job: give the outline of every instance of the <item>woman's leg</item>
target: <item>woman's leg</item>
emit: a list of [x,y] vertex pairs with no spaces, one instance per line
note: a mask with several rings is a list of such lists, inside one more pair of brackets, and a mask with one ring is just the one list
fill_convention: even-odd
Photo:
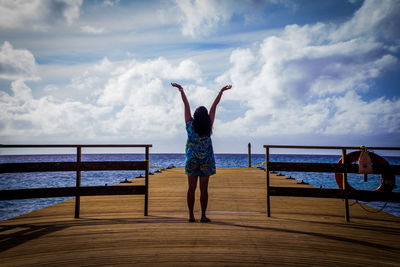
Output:
[[194,213],[195,194],[195,192],[197,185],[197,181],[198,177],[188,175],[188,184],[187,199],[187,203],[189,211],[189,220],[191,221],[195,220]]
[[203,221],[209,221],[209,220],[206,216],[206,211],[208,203],[208,190],[209,176],[204,176],[206,177],[200,177],[200,191],[201,193],[200,200],[202,212],[202,216],[201,219]]

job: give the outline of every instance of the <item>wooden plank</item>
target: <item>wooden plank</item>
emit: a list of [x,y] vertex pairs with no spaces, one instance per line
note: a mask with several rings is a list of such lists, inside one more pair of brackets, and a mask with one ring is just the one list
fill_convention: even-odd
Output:
[[309,188],[287,187],[277,187],[271,186],[269,189],[271,196],[279,196],[302,197],[330,198],[336,198],[345,199],[343,198],[355,199],[365,201],[377,201],[400,202],[400,193],[392,192],[380,192],[360,190],[347,191],[338,189],[327,189]]
[[266,176],[266,190],[267,210],[267,216],[270,217],[271,215],[270,209],[271,211],[270,204],[270,196],[271,196],[269,191],[270,187],[270,172],[269,165],[270,167],[269,156],[269,148],[266,148],[265,160],[266,172],[265,170]]
[[148,216],[148,209],[149,189],[148,191],[149,187],[149,149],[147,146],[145,149],[145,160],[146,164],[145,175],[145,195],[144,212],[144,216]]
[[4,144],[0,144],[0,148],[59,148],[57,147],[61,148],[82,147],[89,147],[93,148],[94,147],[98,147],[105,148],[105,147],[109,148],[118,147],[118,148],[125,147],[152,147],[152,145],[150,144],[85,144],[34,144],[24,144],[18,145],[8,144],[10,145]]
[[[268,167],[270,171],[284,171],[307,172],[330,172],[345,173],[343,172],[350,173],[358,173],[358,164],[348,164],[326,163],[305,163],[283,162],[270,162]],[[374,173],[375,174],[387,173],[390,172],[394,174],[400,174],[400,165],[373,165]]]
[[88,161],[84,162],[52,162],[18,163],[0,163],[0,173],[28,172],[36,172],[77,171],[94,171],[117,170],[146,170],[147,166],[146,161]]
[[[77,195],[75,197],[75,218],[79,218],[80,212],[80,197],[81,196]],[[81,185],[81,171],[76,171],[76,187],[80,187]],[[82,161],[81,159],[82,153],[82,149],[79,145],[77,148],[77,161],[78,163]]]
[[[345,214],[345,218],[346,222],[348,222],[350,221],[349,208],[348,198],[346,196],[344,199]],[[342,173],[342,177],[343,191],[348,191],[347,180],[347,173]],[[348,165],[346,154],[346,149],[342,149],[342,164],[344,165]]]
[[248,143],[248,168],[252,167],[251,166],[251,143]]
[[346,171],[349,172],[358,172],[358,165],[354,165],[344,166],[343,164],[329,163],[304,163],[284,162],[269,162],[269,170],[274,171],[285,171],[308,172],[335,172],[342,173]]
[[9,190],[4,190],[0,191],[0,200],[24,199],[29,198],[40,198],[59,197],[82,196],[109,195],[122,195],[141,194],[145,194],[146,188],[142,185],[137,185],[133,186],[97,186],[75,187],[48,188],[23,189]]
[[[312,146],[292,145],[265,145],[262,147],[266,148],[267,147],[272,148],[276,148],[295,149],[337,149],[339,150],[343,149],[358,150],[361,148],[360,147],[354,146]],[[400,147],[368,147],[369,150],[400,150]]]

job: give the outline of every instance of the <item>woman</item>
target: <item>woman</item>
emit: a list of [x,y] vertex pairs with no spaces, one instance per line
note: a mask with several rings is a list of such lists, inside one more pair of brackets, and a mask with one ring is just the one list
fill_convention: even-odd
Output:
[[188,135],[185,152],[186,156],[185,171],[188,177],[188,182],[187,203],[189,211],[189,222],[196,222],[193,209],[194,209],[195,197],[195,189],[196,191],[198,177],[200,177],[200,200],[202,212],[201,222],[210,222],[210,219],[206,217],[206,212],[208,201],[208,184],[210,175],[216,174],[215,162],[211,138],[212,128],[214,121],[216,109],[224,91],[232,88],[232,86],[228,85],[222,88],[211,106],[210,112],[203,106],[198,107],[195,112],[193,118],[192,117],[189,104],[183,89],[179,84],[171,83],[171,85],[179,89],[184,105],[184,110],[186,126],[186,130]]

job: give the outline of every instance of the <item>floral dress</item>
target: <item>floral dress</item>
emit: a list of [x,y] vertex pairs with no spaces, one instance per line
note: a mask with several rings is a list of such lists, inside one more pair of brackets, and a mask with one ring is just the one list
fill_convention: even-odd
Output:
[[185,150],[186,158],[185,168],[185,172],[187,175],[203,177],[212,175],[216,173],[214,154],[212,145],[211,136],[204,137],[200,137],[194,130],[193,125],[193,119],[191,119],[186,122],[186,129],[188,137]]

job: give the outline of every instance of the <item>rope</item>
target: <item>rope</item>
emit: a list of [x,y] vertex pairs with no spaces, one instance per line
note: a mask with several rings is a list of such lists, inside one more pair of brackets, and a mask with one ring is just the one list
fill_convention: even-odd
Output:
[[353,203],[351,204],[348,205],[350,206],[355,206],[353,205],[358,204],[358,201],[353,201]]
[[[264,164],[266,163],[264,162],[261,163],[250,167],[244,168],[240,168],[237,170],[226,172],[213,174],[216,175],[222,175],[235,173],[240,172],[254,168]],[[150,166],[161,170],[164,171],[170,172],[178,174],[182,174],[185,175],[185,172],[181,172],[172,170],[170,169],[159,167],[155,165],[149,163]]]
[[245,168],[241,168],[238,170],[231,171],[229,172],[217,173],[214,175],[222,175],[235,173],[240,172],[254,168],[264,164],[266,163],[264,162],[261,163],[250,167]]
[[384,210],[382,209],[385,209],[388,203],[387,201],[380,209],[379,209],[375,211],[372,211],[367,209],[357,200],[356,199],[356,203],[359,204],[360,207],[364,210],[370,213],[378,213],[382,211]]
[[364,210],[370,213],[378,213],[384,210],[386,207],[388,203],[387,201],[380,209],[379,209],[375,211],[373,211],[369,210],[364,207],[363,203],[361,203],[357,200],[356,200],[351,204],[349,204],[349,206],[353,206],[353,205],[357,204]]
[[178,174],[186,174],[183,172],[175,171],[170,169],[159,167],[149,163],[150,166],[161,170],[164,171],[170,172]]

